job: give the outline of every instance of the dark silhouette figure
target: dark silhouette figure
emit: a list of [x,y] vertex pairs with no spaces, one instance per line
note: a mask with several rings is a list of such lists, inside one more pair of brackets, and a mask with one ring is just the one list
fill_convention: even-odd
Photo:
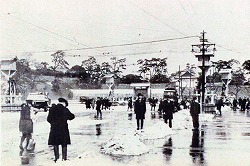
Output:
[[129,98],[128,101],[128,107],[127,111],[132,111],[133,103],[132,98]]
[[67,120],[71,120],[75,118],[75,115],[70,112],[68,108],[65,108],[68,106],[68,102],[64,98],[60,98],[58,99],[59,103],[58,104],[50,108],[49,113],[47,119],[51,126],[50,131],[48,143],[48,145],[53,145],[54,147],[55,163],[59,158],[59,145],[63,146],[62,147],[62,160],[67,160],[67,145],[70,144],[71,144]]
[[167,161],[169,161],[172,155],[173,147],[172,148],[173,143],[172,142],[172,138],[170,137],[165,143],[163,146],[163,153],[166,158]]
[[101,97],[97,97],[96,105],[96,109],[97,113],[96,118],[98,118],[99,117],[99,113],[100,114],[100,118],[102,118],[102,111],[101,113],[102,102],[100,98]]
[[164,121],[166,124],[169,123],[169,127],[172,128],[172,122],[174,109],[175,105],[174,107],[174,102],[169,99],[169,96],[166,96],[164,99],[163,103],[162,101],[162,109]]
[[246,107],[247,99],[245,97],[242,101],[241,106],[241,111],[245,111]]
[[[31,118],[31,104],[29,103],[25,104],[22,104],[21,107],[20,117],[19,124],[19,130],[22,134],[22,135],[19,147],[20,149],[20,155],[22,155],[23,151],[27,149],[29,142],[32,138],[33,128],[33,122]],[[24,148],[22,144],[26,138],[26,143]]]
[[96,124],[96,134],[97,136],[101,135],[102,131],[101,133],[101,124]]
[[[137,130],[141,129],[139,128],[143,129],[143,125],[145,117],[146,109],[146,102],[142,95],[139,92],[138,97],[134,104],[134,111],[136,115],[137,125]],[[140,123],[141,121],[141,125],[140,127]]]
[[237,98],[234,98],[233,102],[232,106],[233,104],[233,111],[236,111],[237,107],[237,103],[238,103],[236,99]]
[[220,117],[222,115],[221,110],[222,105],[224,107],[223,99],[221,98],[217,101],[216,105],[218,112],[219,110]]
[[193,128],[196,129],[200,128],[199,127],[199,120],[200,108],[200,104],[197,102],[196,101],[197,98],[195,97],[194,96],[192,102],[191,100],[190,109],[190,113],[192,117],[193,124]]
[[204,147],[203,149],[204,145],[204,131],[201,131],[201,136],[200,138],[200,134],[199,130],[195,130],[194,132],[193,130],[192,141],[190,147],[190,151],[189,153],[191,157],[192,155],[193,163],[200,165],[204,163]]

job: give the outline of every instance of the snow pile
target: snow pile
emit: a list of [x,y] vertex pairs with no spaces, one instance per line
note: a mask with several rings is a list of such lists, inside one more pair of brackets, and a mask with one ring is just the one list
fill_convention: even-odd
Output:
[[190,121],[191,120],[192,121],[190,114],[191,113],[187,110],[181,110],[183,111],[179,111],[173,115],[173,120],[180,121]]
[[139,135],[141,139],[156,139],[163,138],[167,136],[172,135],[174,133],[172,129],[168,127],[170,126],[162,121],[160,121],[156,123],[152,126],[144,129],[144,130],[138,132],[137,131],[135,135]]
[[128,134],[118,135],[112,138],[107,142],[102,144],[101,149],[101,153],[113,155],[140,155],[148,152],[149,150],[149,149],[145,144],[140,141],[140,137],[138,135],[134,135],[130,133],[131,134]]

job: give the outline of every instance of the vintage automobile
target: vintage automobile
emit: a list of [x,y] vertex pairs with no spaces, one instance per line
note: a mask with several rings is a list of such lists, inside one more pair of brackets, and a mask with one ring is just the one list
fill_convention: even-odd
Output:
[[46,112],[49,108],[50,103],[51,105],[51,100],[48,96],[48,93],[44,92],[37,92],[33,93],[29,93],[26,100],[27,103],[31,103],[33,107],[39,109],[39,110],[41,109],[45,111]]

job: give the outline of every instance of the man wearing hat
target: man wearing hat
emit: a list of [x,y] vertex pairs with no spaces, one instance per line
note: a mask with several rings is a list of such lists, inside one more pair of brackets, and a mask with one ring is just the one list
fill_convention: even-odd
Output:
[[193,97],[193,100],[191,101],[190,108],[190,113],[192,117],[193,125],[194,129],[198,129],[199,127],[199,120],[200,108],[200,104],[196,101],[197,97]]
[[164,96],[164,101],[162,103],[162,107],[164,122],[167,124],[169,121],[169,127],[172,128],[172,123],[174,108],[174,102],[170,100],[170,97],[168,96]]
[[63,146],[62,147],[62,160],[67,160],[67,145],[70,144],[71,144],[67,120],[71,120],[75,118],[75,115],[70,112],[68,108],[66,108],[68,105],[68,101],[63,98],[59,98],[58,101],[59,102],[58,104],[51,107],[48,115],[47,120],[50,124],[51,125],[48,143],[48,145],[53,145],[54,148],[55,162],[59,159],[59,145]]
[[143,129],[143,125],[145,117],[146,109],[146,102],[141,93],[139,93],[136,101],[135,102],[134,107],[134,111],[136,115],[137,125],[137,130],[142,129]]

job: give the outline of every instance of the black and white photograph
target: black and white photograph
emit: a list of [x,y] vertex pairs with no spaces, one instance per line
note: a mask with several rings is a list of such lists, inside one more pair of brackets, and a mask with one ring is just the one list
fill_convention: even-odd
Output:
[[1,155],[0,166],[48,166],[52,165],[67,166],[192,166],[250,166],[250,20],[250,1],[246,0],[74,0],[20,0],[0,0],[0,52],[1,86],[1,138]]

